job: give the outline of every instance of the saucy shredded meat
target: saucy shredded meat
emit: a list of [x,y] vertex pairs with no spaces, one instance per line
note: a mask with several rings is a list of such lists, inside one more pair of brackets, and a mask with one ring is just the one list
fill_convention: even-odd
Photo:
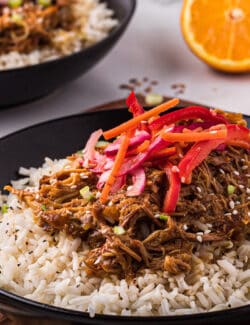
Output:
[[39,48],[41,46],[52,45],[53,33],[56,29],[70,30],[74,21],[71,9],[71,4],[73,0],[58,0],[52,1],[50,5],[46,6],[41,6],[35,1],[25,0],[21,6],[17,8],[11,8],[6,5],[0,5],[0,54],[8,53],[12,51],[16,51],[20,53],[28,53],[35,49]]
[[[168,182],[164,172],[152,166],[146,167],[146,188],[139,197],[127,197],[126,192],[130,180],[118,191],[110,195],[108,204],[101,204],[98,199],[99,192],[96,187],[96,174],[81,166],[77,161],[77,154],[70,157],[75,168],[63,170],[50,176],[45,176],[41,179],[39,190],[35,192],[14,189],[10,187],[6,188],[14,193],[34,211],[37,220],[44,229],[51,232],[64,231],[73,236],[82,238],[89,245],[90,249],[83,262],[90,274],[116,274],[122,277],[132,276],[141,269],[148,268],[155,270],[165,270],[175,274],[188,271],[191,267],[191,258],[198,244],[226,240],[230,239],[236,241],[249,232],[249,203],[246,190],[249,186],[249,154],[247,150],[230,147],[224,151],[214,151],[193,172],[192,183],[182,186],[175,213],[167,215],[166,220],[161,220],[164,188],[168,187]],[[79,191],[87,185],[93,196],[90,200],[83,198]],[[228,184],[233,184],[235,188],[234,194],[228,194]],[[113,230],[118,226],[123,230],[122,234],[118,234]],[[233,211],[231,202],[236,202]],[[203,229],[206,224],[207,230]]]
[[[231,241],[233,245],[248,237],[250,230],[249,224],[250,164],[249,160],[250,144],[250,134],[241,114],[223,113],[197,106],[188,107],[160,116],[158,114],[178,103],[178,99],[174,99],[145,113],[132,91],[126,102],[134,118],[110,130],[104,132],[100,129],[92,133],[83,151],[68,157],[68,165],[55,174],[42,177],[38,189],[34,191],[20,190],[7,186],[7,190],[17,195],[21,201],[33,210],[37,222],[46,230],[52,233],[63,231],[86,242],[89,248],[84,256],[82,266],[91,274],[102,276],[113,274],[123,278],[131,278],[145,268],[167,271],[174,274],[191,271],[192,261],[195,255],[203,245],[219,245],[224,241]],[[115,138],[114,142],[98,141],[101,135],[107,140]]]

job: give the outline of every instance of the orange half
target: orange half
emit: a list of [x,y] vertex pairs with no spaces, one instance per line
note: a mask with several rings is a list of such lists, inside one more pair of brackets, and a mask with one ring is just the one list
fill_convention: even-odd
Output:
[[201,59],[211,66],[219,70],[230,72],[245,72],[250,71],[250,0],[184,0],[181,16],[181,27],[184,38],[191,50]]

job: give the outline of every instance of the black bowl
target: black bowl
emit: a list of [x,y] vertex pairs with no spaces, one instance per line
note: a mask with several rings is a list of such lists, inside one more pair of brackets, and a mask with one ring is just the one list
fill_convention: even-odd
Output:
[[[58,158],[62,158],[82,148],[88,137],[91,132],[99,128],[108,129],[130,118],[127,110],[114,110],[112,111],[104,111],[96,113],[87,113],[59,119],[33,126],[17,132],[0,139],[0,189],[9,182],[9,180],[17,177],[17,171],[20,166],[28,167],[41,165],[45,157]],[[250,314],[250,305],[223,311],[181,316],[149,317],[142,317],[108,316],[98,315],[92,319],[86,313],[68,310],[38,303],[21,297],[6,291],[0,289],[0,310],[15,315],[38,318],[45,318],[59,319],[66,322],[73,322],[85,324],[136,325],[140,322],[147,324],[166,324],[170,325],[175,324],[191,325],[206,324],[220,324],[224,322],[232,323],[249,324]],[[250,117],[246,117],[249,123],[250,125]]]
[[21,68],[0,71],[0,87],[1,91],[0,102],[0,107],[7,107],[26,102],[45,96],[66,83],[75,79],[80,76],[92,67],[107,54],[110,49],[114,46],[125,30],[134,12],[136,4],[136,0],[105,0],[109,8],[113,9],[115,16],[119,21],[118,26],[114,28],[106,38],[92,46],[88,48],[84,49],[79,52],[68,56],[43,63]]

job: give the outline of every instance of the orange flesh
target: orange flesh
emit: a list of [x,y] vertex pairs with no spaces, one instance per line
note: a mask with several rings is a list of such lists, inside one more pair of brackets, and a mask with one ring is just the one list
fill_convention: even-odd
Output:
[[[239,71],[250,71],[250,0],[220,0],[216,1],[206,0],[185,0],[181,20],[184,37],[188,44],[195,54],[211,65],[226,71],[238,70]],[[232,62],[222,62],[222,60],[229,60]]]

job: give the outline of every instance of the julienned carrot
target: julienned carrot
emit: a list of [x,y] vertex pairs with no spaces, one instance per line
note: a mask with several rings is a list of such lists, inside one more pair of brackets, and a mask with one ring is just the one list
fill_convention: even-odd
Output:
[[166,156],[174,155],[177,151],[176,147],[168,147],[170,148],[166,148],[161,150],[157,152],[155,152],[152,154],[152,158],[157,158],[161,157]]
[[154,108],[150,110],[123,123],[118,126],[103,133],[104,138],[107,140],[119,135],[124,132],[125,132],[130,129],[133,128],[137,127],[140,122],[146,120],[150,119],[149,118],[159,114],[166,111],[171,108],[175,106],[179,103],[179,99],[175,98]]
[[218,139],[222,139],[227,137],[227,128],[220,130],[214,130],[201,132],[197,132],[177,133],[170,133],[162,132],[161,135],[164,140],[171,142],[196,142],[205,140]]
[[144,151],[149,147],[150,143],[150,141],[149,140],[145,140],[142,144],[140,144],[137,148],[129,150],[128,153],[128,155],[134,155]]
[[100,197],[100,201],[104,204],[107,200],[110,191],[122,164],[126,155],[130,140],[131,135],[131,131],[129,129],[129,131],[125,133],[119,148],[118,152],[115,159],[114,164],[109,177],[106,183],[105,184]]

